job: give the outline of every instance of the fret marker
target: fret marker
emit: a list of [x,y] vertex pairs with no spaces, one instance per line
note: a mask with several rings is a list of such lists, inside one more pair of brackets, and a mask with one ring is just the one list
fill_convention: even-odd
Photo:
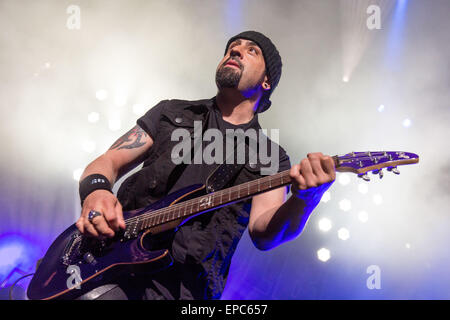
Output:
[[212,201],[211,196],[207,196],[209,197],[205,197],[201,199],[200,198],[199,206],[202,207],[207,207],[211,205],[212,203]]

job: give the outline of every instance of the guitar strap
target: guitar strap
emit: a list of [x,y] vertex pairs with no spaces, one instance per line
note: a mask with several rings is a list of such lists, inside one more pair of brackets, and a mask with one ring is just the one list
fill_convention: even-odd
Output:
[[[206,180],[205,184],[207,193],[211,193],[222,189],[235,178],[245,164],[238,164],[236,159],[237,155],[236,149],[237,151],[238,144],[234,142],[234,150],[233,154],[228,157],[226,161],[218,166],[211,172]],[[176,176],[180,176],[182,172],[186,169],[186,165],[184,160],[182,164],[177,166],[177,171]],[[190,155],[193,157],[195,148],[194,146],[196,142],[194,138]],[[209,120],[208,120],[203,124],[202,131],[202,136],[203,136]],[[196,143],[202,143],[201,139]],[[231,160],[232,156],[235,159]],[[209,115],[206,117],[208,119]]]
[[[207,193],[211,193],[222,189],[230,182],[235,178],[244,165],[237,163],[236,157],[237,143],[235,146],[233,154],[229,156],[225,162],[216,167],[208,177],[205,184]],[[227,164],[232,157],[234,158],[232,162]]]
[[[237,143],[235,145],[233,154],[228,157],[226,161],[218,166],[211,172],[206,180],[205,184],[207,193],[211,193],[222,189],[235,178],[245,164],[238,164],[236,158]],[[186,169],[186,164],[183,163],[177,166],[178,168],[176,175],[180,176],[182,172]],[[193,154],[194,146],[191,151],[191,155]],[[231,161],[230,161],[233,156],[235,158]]]

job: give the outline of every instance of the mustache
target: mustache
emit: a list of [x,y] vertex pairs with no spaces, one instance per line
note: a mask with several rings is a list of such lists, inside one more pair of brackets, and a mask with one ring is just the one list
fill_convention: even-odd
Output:
[[225,61],[222,65],[221,67],[223,67],[231,60],[237,63],[241,71],[243,70],[243,66],[241,62],[237,60],[232,58],[231,56],[230,58]]

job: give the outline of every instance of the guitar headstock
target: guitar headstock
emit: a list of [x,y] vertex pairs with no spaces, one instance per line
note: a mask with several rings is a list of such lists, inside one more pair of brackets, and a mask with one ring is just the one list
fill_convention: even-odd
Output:
[[375,174],[379,174],[380,178],[384,177],[382,169],[386,168],[396,174],[400,173],[396,166],[418,163],[419,161],[419,156],[413,153],[398,151],[370,151],[368,152],[352,152],[342,156],[337,156],[333,157],[335,161],[336,171],[341,172],[352,172],[363,178],[364,180],[369,181],[370,179],[366,172],[372,171]]

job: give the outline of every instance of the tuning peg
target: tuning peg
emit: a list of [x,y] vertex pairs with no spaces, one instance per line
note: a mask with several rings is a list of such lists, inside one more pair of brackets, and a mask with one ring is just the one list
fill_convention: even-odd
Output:
[[391,171],[395,174],[399,175],[400,173],[400,172],[397,167],[390,167],[389,166],[388,171]]
[[373,170],[372,173],[375,174],[379,174],[380,180],[383,176],[383,173],[382,169],[375,169],[377,170]]
[[358,177],[363,179],[365,181],[370,181],[370,178],[367,174],[367,173],[363,174],[358,175]]

